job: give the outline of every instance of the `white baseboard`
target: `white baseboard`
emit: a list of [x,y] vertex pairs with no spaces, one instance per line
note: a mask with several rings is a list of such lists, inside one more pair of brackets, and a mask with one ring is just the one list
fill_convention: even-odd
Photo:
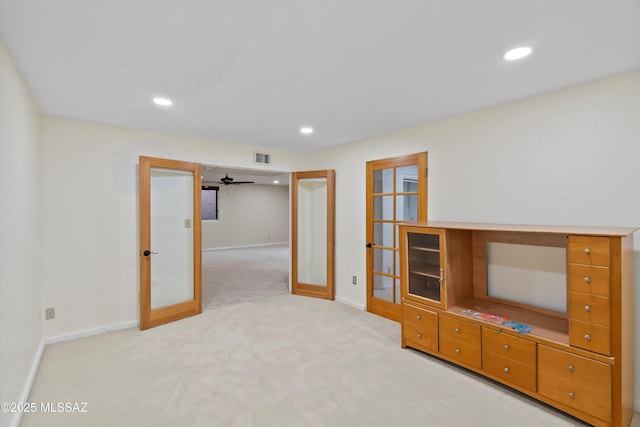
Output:
[[345,298],[339,296],[335,296],[335,301],[339,302],[340,303],[345,304],[360,310],[365,311],[366,311],[366,306],[359,304]]
[[44,344],[46,345],[58,342],[66,341],[80,338],[92,336],[108,332],[137,327],[139,323],[137,320],[118,324],[110,325],[98,328],[81,331],[63,335],[52,337],[47,338],[43,340]]
[[288,245],[290,243],[287,241],[283,242],[279,242],[259,244],[244,245],[236,246],[221,247],[211,248],[206,248],[202,249],[202,252],[216,251],[221,250],[238,249],[242,248],[261,247],[267,246],[284,245],[284,244]]
[[[45,346],[49,344],[81,338],[118,330],[131,328],[139,325],[138,321],[131,321],[123,323],[108,326],[52,337],[46,338],[41,341],[34,359],[22,393],[20,402],[28,402],[30,393],[35,379],[44,350]],[[21,420],[22,412],[16,412],[13,416],[8,425],[11,427],[19,427]]]
[[[35,379],[44,350],[45,345],[43,340],[41,341],[35,356],[25,384],[19,402],[29,402],[29,397],[32,386]],[[22,411],[17,411],[19,412],[14,413],[12,418],[9,422],[9,426],[16,427],[20,425],[22,415]]]

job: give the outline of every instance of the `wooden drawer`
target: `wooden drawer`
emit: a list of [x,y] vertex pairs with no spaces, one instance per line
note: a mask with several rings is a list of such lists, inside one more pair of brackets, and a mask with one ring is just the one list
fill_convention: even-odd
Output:
[[610,273],[608,267],[603,267],[575,264],[570,263],[568,266],[568,290],[575,291],[604,296],[609,296],[610,290]]
[[569,406],[604,420],[611,421],[611,394],[601,390],[591,388],[582,384],[573,382],[566,378],[557,376],[547,371],[540,370],[538,376],[538,392],[543,395]]
[[483,346],[482,357],[482,366],[483,370],[508,383],[510,383],[534,392],[536,391],[536,369],[535,365],[524,364],[509,358],[498,355],[490,351],[485,350]]
[[610,242],[609,238],[605,237],[579,236],[569,235],[568,252],[568,262],[582,264],[604,266],[609,266],[610,250]]
[[542,345],[538,345],[538,370],[550,372],[556,376],[564,378],[573,383],[579,383],[588,387],[600,390],[608,394],[611,392],[611,365],[593,360],[564,351]]
[[611,391],[611,380],[612,370],[610,365],[567,352],[542,345],[538,345],[538,393],[559,402],[604,420],[610,421],[612,404]]
[[419,330],[426,331],[430,329],[435,333],[437,333],[437,313],[430,311],[408,304],[404,303],[402,307],[403,311],[403,323],[405,324],[409,323],[416,326]]
[[482,348],[502,357],[510,358],[526,365],[536,366],[536,344],[530,341],[483,327],[482,330]]
[[439,319],[439,333],[440,337],[447,336],[460,340],[471,345],[479,347],[481,340],[481,335],[480,326],[475,324],[447,316],[441,315]]
[[569,323],[569,341],[570,345],[606,355],[610,355],[610,329],[607,327],[571,319]]
[[479,346],[473,345],[467,342],[456,339],[446,335],[440,335],[439,339],[440,353],[441,353],[455,360],[459,363],[468,365],[479,369],[481,366],[481,351]]
[[610,327],[610,299],[606,297],[569,291],[568,308],[569,318],[573,320],[578,320],[603,326]]
[[407,345],[428,351],[437,352],[438,350],[438,339],[437,330],[434,325],[433,329],[419,327],[414,324],[408,323],[403,325],[402,332],[404,340],[409,344]]

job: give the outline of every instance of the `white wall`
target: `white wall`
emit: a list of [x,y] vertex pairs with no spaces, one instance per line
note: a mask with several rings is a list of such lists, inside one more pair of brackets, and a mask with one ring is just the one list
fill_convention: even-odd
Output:
[[219,186],[218,204],[219,214],[219,220],[204,221],[202,229],[202,248],[206,249],[278,243],[289,241],[289,186],[279,185],[246,184],[242,185]]
[[[365,281],[365,161],[424,151],[429,152],[428,215],[431,220],[577,225],[640,226],[640,70],[436,122],[314,154],[314,168],[334,168],[336,172],[336,298],[362,307],[366,304]],[[640,393],[640,233],[635,233],[635,319],[636,393]],[[351,285],[352,275],[359,276],[358,286]],[[640,394],[637,394],[636,409],[640,409]],[[453,91],[451,96],[462,96]]]
[[[49,338],[133,322],[138,319],[138,198],[137,164],[139,155],[167,158],[241,168],[253,168],[253,153],[258,147],[121,128],[49,117],[43,119],[42,171],[43,297],[44,307],[56,307],[56,319],[45,322],[44,337]],[[269,150],[272,155],[274,169],[283,171],[294,170],[302,161],[302,155],[283,151]]]
[[[43,314],[41,297],[40,256],[41,237],[40,230],[40,181],[39,144],[40,114],[11,57],[1,37],[0,40],[0,379],[0,402],[25,402],[36,364],[39,360],[41,348]],[[19,418],[18,414],[0,413],[0,427],[16,424]]]

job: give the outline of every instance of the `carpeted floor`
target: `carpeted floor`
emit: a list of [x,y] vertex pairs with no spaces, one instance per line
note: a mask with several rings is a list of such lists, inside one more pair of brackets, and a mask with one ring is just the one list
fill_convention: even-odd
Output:
[[[446,426],[583,426],[580,422],[474,374],[412,350],[400,349],[400,324],[336,302],[296,296],[288,294],[289,248],[284,245],[276,247],[252,248],[205,252],[203,256],[203,314],[142,332],[136,328],[47,345],[28,400],[37,404],[37,412],[24,414],[21,426],[119,426],[143,427],[206,426],[401,426],[405,427]],[[86,412],[64,413],[64,408],[82,409]],[[60,409],[61,403],[63,411],[45,413],[42,408]],[[632,427],[640,427],[637,414]]]
[[248,302],[267,297],[289,293],[289,275],[290,253],[288,244],[209,251],[202,253],[202,302],[203,310],[212,309],[244,302]]
[[24,413],[22,426],[278,426],[491,426],[577,426],[579,422],[545,406],[470,373],[414,351],[400,349],[400,324],[336,302],[285,294],[256,301],[207,310],[200,315],[145,331],[129,329],[47,346],[29,398],[33,402],[87,402],[86,413]]

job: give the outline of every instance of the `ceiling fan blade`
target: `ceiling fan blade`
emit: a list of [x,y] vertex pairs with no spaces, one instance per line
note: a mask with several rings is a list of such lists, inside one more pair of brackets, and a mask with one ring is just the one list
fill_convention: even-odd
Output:
[[255,182],[253,181],[235,181],[233,182],[229,183],[231,184],[252,184]]

